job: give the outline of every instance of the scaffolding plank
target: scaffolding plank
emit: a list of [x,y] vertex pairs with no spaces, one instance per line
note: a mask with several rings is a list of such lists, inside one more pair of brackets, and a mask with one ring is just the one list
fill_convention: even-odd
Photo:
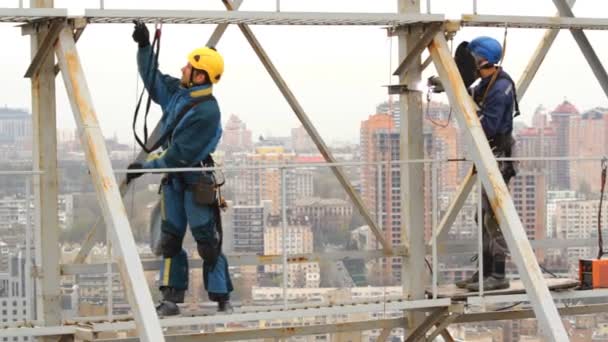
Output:
[[[438,298],[450,298],[455,301],[459,301],[466,300],[467,298],[480,295],[476,292],[470,292],[465,289],[458,288],[453,284],[438,286]],[[580,284],[577,280],[568,278],[544,278],[550,290],[562,290],[571,289]],[[509,288],[501,290],[484,291],[484,296],[486,296],[516,294],[525,294],[526,290],[521,280],[511,280]],[[429,288],[426,293],[431,293]]]
[[507,26],[510,28],[533,28],[556,29],[573,29],[596,30],[608,30],[608,18],[582,18],[544,16],[526,16],[504,15],[480,15],[466,14],[461,17],[460,26],[483,27],[503,27]]

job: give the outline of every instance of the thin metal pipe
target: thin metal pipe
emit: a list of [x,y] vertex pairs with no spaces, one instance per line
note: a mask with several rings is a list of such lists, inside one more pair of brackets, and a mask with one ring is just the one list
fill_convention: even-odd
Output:
[[477,215],[478,251],[478,266],[479,282],[479,294],[478,292],[479,297],[483,297],[484,291],[484,273],[483,266],[484,262],[483,249],[483,210],[482,206],[483,202],[483,192],[482,187],[481,180],[478,176],[477,183],[477,191],[478,195],[477,202]]
[[478,14],[477,9],[477,0],[473,0],[473,12],[474,14]]
[[280,12],[281,11],[280,9],[281,3],[280,5],[280,0],[276,0],[276,12]]
[[[207,167],[171,168],[147,169],[140,169],[134,170],[122,169],[114,170],[116,174],[137,173],[156,173],[179,172],[206,171],[212,171],[216,170],[223,171],[260,170],[271,168],[313,168],[317,167],[356,166],[367,166],[384,164],[395,165],[418,163],[430,164],[435,163],[449,163],[456,162],[471,163],[474,161],[461,156],[454,158],[428,159],[395,160],[391,161],[363,162],[343,162],[321,163],[297,163],[271,164],[260,166],[229,166]],[[498,161],[602,161],[606,156],[571,157],[523,157],[501,158],[494,158]]]
[[107,292],[106,290],[107,298],[107,316],[109,321],[113,321],[113,267],[111,238],[109,230],[107,230],[106,233],[107,260],[107,266],[106,271],[107,277],[106,282],[107,280]]
[[282,254],[283,258],[282,262],[283,274],[283,279],[282,283],[283,291],[283,303],[284,309],[288,309],[288,300],[287,296],[288,278],[287,247],[288,222],[287,219],[287,208],[286,195],[287,197],[286,184],[287,180],[285,167],[280,169],[281,175],[281,192],[282,228]]
[[437,299],[438,287],[438,275],[439,269],[438,265],[438,261],[437,240],[436,242],[437,234],[436,234],[438,219],[438,175],[437,164],[433,164],[431,169],[432,185],[432,238],[432,264],[433,266],[431,271],[432,273],[432,291],[433,299]]
[[26,316],[26,320],[32,320],[33,316],[33,310],[32,301],[33,293],[32,268],[31,245],[32,235],[31,212],[31,180],[28,176],[26,179],[26,207],[25,214],[26,212],[25,242],[25,278],[26,303],[27,309]]
[[6,170],[8,171],[0,171],[0,176],[13,175],[42,175],[45,173],[42,171],[10,171]]

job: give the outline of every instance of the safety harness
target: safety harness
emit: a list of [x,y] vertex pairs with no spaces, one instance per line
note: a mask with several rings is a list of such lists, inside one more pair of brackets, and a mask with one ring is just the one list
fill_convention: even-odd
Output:
[[[141,148],[148,153],[150,153],[159,147],[147,149],[148,132],[147,121],[152,99],[149,93],[146,102],[146,106],[144,118],[144,134],[143,141],[141,140],[136,131],[136,124],[143,97],[145,91],[145,87],[143,87],[138,99],[138,101],[134,113],[132,127],[135,139]],[[162,24],[156,24],[154,37],[151,50],[151,58],[153,55],[153,63],[149,65],[145,76],[147,81],[152,76],[152,84],[155,83],[158,67],[158,62],[160,50],[160,45],[162,29]]]

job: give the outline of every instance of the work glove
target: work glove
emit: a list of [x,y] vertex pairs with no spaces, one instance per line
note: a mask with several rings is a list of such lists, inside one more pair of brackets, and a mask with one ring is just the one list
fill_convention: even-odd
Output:
[[[141,172],[143,173],[127,173],[126,176],[126,183],[128,184],[133,180],[142,176],[145,173]],[[135,162],[137,163],[132,163],[128,166],[128,170],[132,170],[141,169],[143,168],[143,165],[140,163]]]
[[134,29],[132,36],[133,40],[138,43],[140,49],[141,48],[142,48],[150,45],[150,35],[148,30],[146,26],[143,22],[139,21],[134,21],[135,26]]
[[433,76],[429,77],[427,82],[427,86],[431,88],[434,93],[441,93],[445,91],[440,78],[437,76]]

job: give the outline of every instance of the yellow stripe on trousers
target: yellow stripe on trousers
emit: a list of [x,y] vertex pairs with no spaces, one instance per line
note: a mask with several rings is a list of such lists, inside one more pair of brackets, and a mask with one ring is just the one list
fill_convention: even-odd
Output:
[[164,264],[163,280],[162,281],[163,286],[169,286],[169,279],[171,262],[171,258],[166,258]]

